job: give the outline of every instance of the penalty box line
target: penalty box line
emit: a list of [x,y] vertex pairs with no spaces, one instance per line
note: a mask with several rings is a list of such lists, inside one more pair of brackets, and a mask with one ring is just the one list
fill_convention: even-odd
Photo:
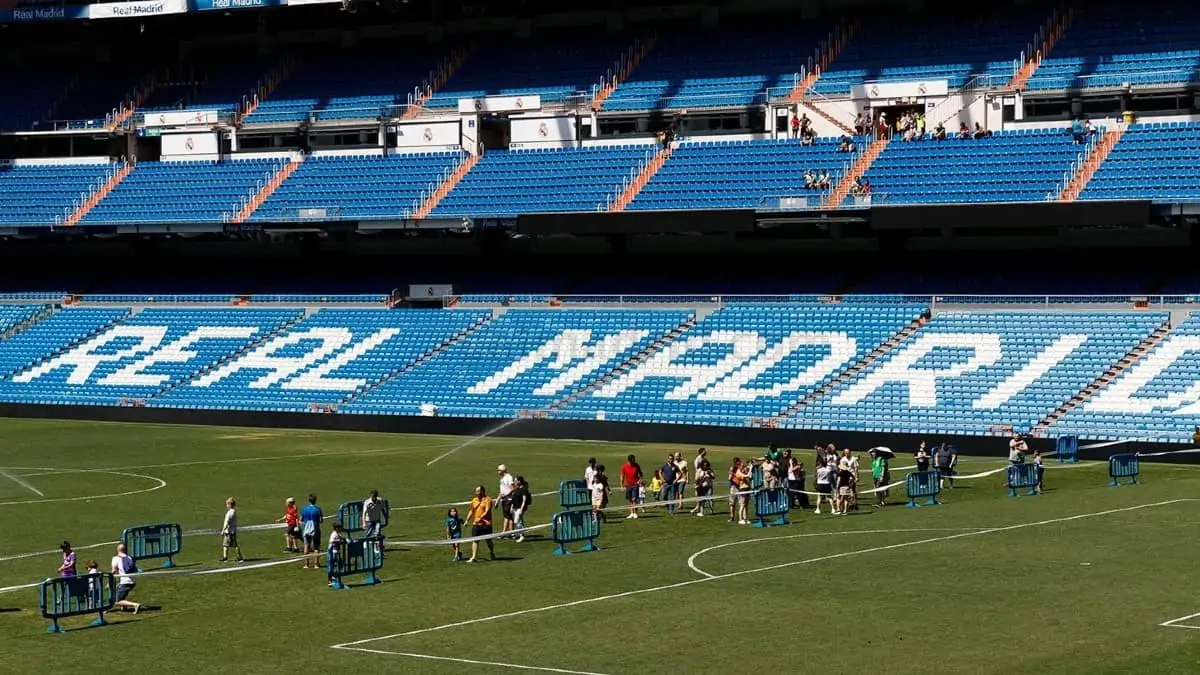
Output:
[[[591,604],[691,586],[830,560],[927,544],[1042,526],[1189,502],[1195,502],[1197,498],[1181,498],[1152,503],[992,528],[929,538],[896,544],[869,548],[710,576],[695,578],[680,582],[627,591],[470,619],[429,627],[331,645],[333,649],[364,651],[360,646],[388,640],[410,637],[456,628]],[[390,652],[397,655],[409,655],[401,652]],[[574,671],[555,671],[569,673]]]
[[1200,625],[1186,624],[1182,622],[1195,619],[1194,623],[1200,623],[1200,612],[1195,613],[1169,620],[1157,625],[1161,627],[1170,627],[1197,630],[1200,630]]

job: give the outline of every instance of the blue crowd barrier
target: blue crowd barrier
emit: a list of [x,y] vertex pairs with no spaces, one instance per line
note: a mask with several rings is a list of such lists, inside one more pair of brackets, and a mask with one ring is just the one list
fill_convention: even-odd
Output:
[[[345,532],[352,535],[364,531],[363,510],[363,501],[350,501],[341,504],[338,509],[337,517]],[[386,528],[389,523],[390,505],[386,499],[380,499],[383,509],[381,528]]]
[[1010,492],[1009,496],[1014,497],[1018,496],[1017,490],[1028,488],[1030,492],[1026,493],[1031,496],[1037,494],[1036,487],[1038,483],[1038,466],[1033,463],[1022,463],[1009,466],[1007,470],[1007,481]]
[[756,464],[752,467],[751,476],[751,481],[750,488],[753,490],[762,490],[765,486],[765,479],[763,470],[761,465]]
[[1070,435],[1068,436],[1062,436],[1057,438],[1055,451],[1058,463],[1078,463],[1079,437]]
[[941,474],[935,470],[912,472],[906,475],[905,482],[906,495],[909,501],[906,505],[909,508],[915,508],[920,506],[916,499],[928,498],[925,505],[937,505],[941,503],[936,499],[941,491]]
[[1127,484],[1137,484],[1140,471],[1140,463],[1138,455],[1134,454],[1118,454],[1110,456],[1108,461],[1109,473],[1111,480],[1112,478],[1111,486],[1121,485],[1120,479],[1125,478],[1129,479]]
[[599,550],[594,541],[600,534],[600,521],[591,511],[577,510],[569,510],[555,513],[551,521],[551,539],[557,546],[554,555],[570,555],[565,545],[578,542],[586,542],[579,552],[587,552]]
[[127,528],[122,532],[121,541],[126,547],[128,555],[140,564],[144,560],[164,558],[163,567],[170,568],[175,566],[173,558],[181,553],[183,537],[183,530],[180,524],[155,524]]
[[560,508],[569,510],[582,507],[591,508],[591,500],[590,491],[585,481],[580,479],[574,480],[565,480],[560,482],[558,490],[558,499]]
[[378,539],[374,538],[363,539],[340,542],[327,550],[327,571],[332,580],[330,587],[336,590],[344,590],[348,588],[343,581],[344,576],[359,574],[367,574],[365,584],[374,585],[378,583],[377,572],[382,568],[384,559],[382,548]]
[[754,527],[762,528],[777,525],[789,525],[787,517],[790,511],[791,498],[787,488],[759,489],[754,496],[754,501],[756,521]]
[[108,572],[101,572],[80,576],[51,578],[41,583],[39,606],[42,616],[52,622],[47,631],[53,633],[61,633],[66,632],[59,623],[61,619],[92,614],[99,615],[91,624],[97,626],[107,624],[103,614],[115,608],[116,598],[116,585],[114,575]]

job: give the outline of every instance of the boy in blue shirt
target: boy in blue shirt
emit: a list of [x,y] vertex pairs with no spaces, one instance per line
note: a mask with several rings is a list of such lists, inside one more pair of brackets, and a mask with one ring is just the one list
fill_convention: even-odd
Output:
[[[459,516],[456,508],[452,507],[448,510],[445,525],[448,539],[457,542],[462,536],[462,529],[463,521]],[[462,555],[459,543],[453,543],[452,547],[454,554],[452,561],[462,561]]]
[[318,569],[320,565],[320,555],[322,544],[321,531],[320,527],[323,520],[323,512],[316,503],[317,499],[316,494],[309,494],[308,499],[308,504],[300,510],[300,526],[304,547],[304,568],[309,569],[309,556],[314,556],[313,569]]

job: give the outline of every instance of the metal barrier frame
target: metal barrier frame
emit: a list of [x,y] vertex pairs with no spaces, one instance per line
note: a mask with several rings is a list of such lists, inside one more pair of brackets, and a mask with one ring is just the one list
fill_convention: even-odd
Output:
[[[1140,460],[1137,454],[1124,453],[1110,456],[1108,460],[1109,475],[1112,480],[1109,486],[1130,485],[1137,485],[1140,472]],[[1119,478],[1129,478],[1129,483],[1121,483]]]
[[[601,532],[599,519],[593,514],[587,511],[579,510],[565,510],[555,513],[551,520],[551,539],[557,546],[553,554],[558,556],[567,555],[572,555],[572,552],[566,549],[566,544],[574,543],[582,541],[586,542],[579,552],[589,552],[601,550],[594,544]],[[585,519],[590,519],[593,530],[588,536],[572,537],[562,537],[560,522],[569,519]]]
[[[63,633],[67,631],[58,623],[61,619],[92,614],[99,615],[90,625],[95,626],[106,625],[105,613],[113,610],[116,603],[116,583],[114,575],[109,572],[101,572],[94,574],[53,578],[45,580],[39,588],[39,608],[42,617],[52,622],[46,631],[50,633]],[[66,610],[55,610],[64,606]]]
[[[1006,479],[1010,491],[1009,496],[1014,497],[1019,496],[1017,490],[1026,488],[1030,489],[1026,496],[1036,496],[1038,493],[1036,487],[1038,483],[1037,475],[1037,465],[1033,463],[1022,463],[1010,465],[1006,471]],[[1014,481],[1014,477],[1021,479],[1020,481]]]
[[927,497],[926,506],[932,506],[941,504],[937,497],[941,492],[941,473],[935,470],[919,472],[911,472],[906,474],[904,482],[906,493],[908,499],[907,508],[917,508],[921,506],[916,500]]
[[[179,523],[168,523],[136,526],[122,530],[121,541],[125,546],[128,554],[139,564],[143,560],[166,558],[161,566],[165,568],[172,568],[176,566],[172,559],[182,551],[183,529]],[[174,540],[174,549],[172,553],[147,554],[140,545],[135,544],[135,537],[157,537],[172,536]],[[165,531],[157,535],[150,532],[154,530]]]

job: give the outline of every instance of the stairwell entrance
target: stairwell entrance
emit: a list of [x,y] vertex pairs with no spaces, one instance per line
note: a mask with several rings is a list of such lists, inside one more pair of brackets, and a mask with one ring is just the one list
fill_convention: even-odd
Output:
[[511,138],[510,120],[507,115],[492,113],[480,117],[479,142],[482,150],[508,150]]
[[[896,121],[909,113],[916,114],[922,114],[926,111],[924,105],[914,104],[900,104],[898,105],[876,106],[871,109],[873,125],[873,132],[872,137],[879,139],[878,133],[880,124],[881,115],[886,115],[888,129],[893,136],[897,136]],[[926,133],[932,132],[932,127],[927,126]],[[948,134],[953,134],[955,130],[947,129]]]

